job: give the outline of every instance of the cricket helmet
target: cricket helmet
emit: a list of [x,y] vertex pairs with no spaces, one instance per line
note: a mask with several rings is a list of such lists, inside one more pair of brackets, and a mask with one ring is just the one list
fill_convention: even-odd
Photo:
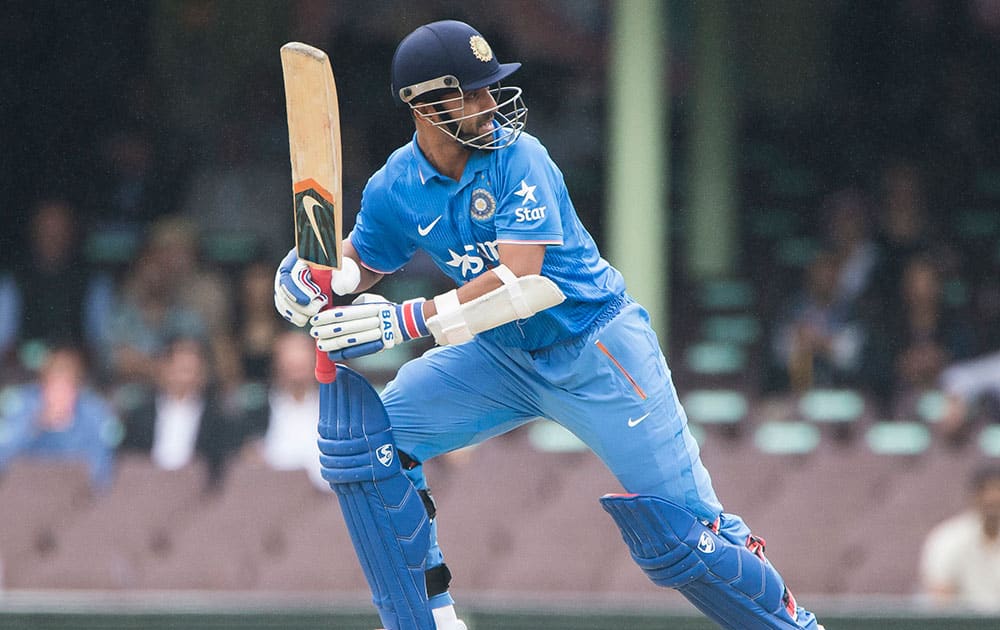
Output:
[[[415,108],[429,105],[442,119],[432,124],[463,144],[472,148],[497,149],[514,143],[524,127],[527,111],[521,99],[521,89],[517,87],[499,86],[499,82],[520,68],[520,63],[500,63],[484,37],[467,23],[447,19],[419,27],[400,42],[393,57],[391,71],[391,89],[396,102]],[[492,85],[490,91],[497,105],[492,109],[494,117],[493,131],[472,138],[461,130],[463,120],[481,117],[486,111],[464,115],[463,94]],[[459,96],[439,96],[457,91]]]

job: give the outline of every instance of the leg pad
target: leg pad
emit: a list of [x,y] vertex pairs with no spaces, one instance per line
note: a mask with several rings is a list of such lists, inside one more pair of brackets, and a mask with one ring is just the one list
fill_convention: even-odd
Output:
[[386,630],[434,630],[434,622],[428,603],[424,568],[430,541],[430,520],[421,495],[402,472],[388,417],[376,392],[362,376],[338,364],[336,381],[321,385],[320,396],[319,445],[323,476],[337,495],[356,552],[373,595],[373,600]]
[[658,497],[639,495],[607,495],[600,500],[603,507],[617,523],[635,561],[656,585],[677,589],[704,614],[725,628],[736,630],[815,630],[816,622],[813,614],[798,607],[779,574],[759,551],[734,543],[718,534],[687,509]]

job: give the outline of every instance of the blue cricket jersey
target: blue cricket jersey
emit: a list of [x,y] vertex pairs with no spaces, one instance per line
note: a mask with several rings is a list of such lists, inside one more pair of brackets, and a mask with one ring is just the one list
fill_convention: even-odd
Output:
[[540,274],[553,280],[567,297],[563,303],[524,320],[515,321],[480,334],[499,345],[535,351],[585,332],[611,301],[625,292],[623,276],[602,258],[592,238],[580,222],[561,173],[537,138],[523,132],[518,142],[498,151],[473,151],[459,182],[440,174],[423,155],[415,139],[395,151],[367,183],[354,230],[348,235],[364,266],[382,273],[393,273],[406,264],[417,250],[422,248],[446,275],[460,286],[499,264],[498,243],[536,243],[548,245]]

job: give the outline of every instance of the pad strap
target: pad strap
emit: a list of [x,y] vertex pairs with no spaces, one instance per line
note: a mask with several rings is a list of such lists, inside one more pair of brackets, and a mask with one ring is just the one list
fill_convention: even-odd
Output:
[[434,318],[440,329],[443,340],[438,341],[444,345],[454,345],[464,343],[472,339],[474,335],[470,330],[457,295],[457,290],[454,289],[433,298],[437,312]]
[[501,280],[508,289],[512,305],[516,314],[519,319],[525,319],[531,316],[533,313],[527,302],[516,275],[505,265],[501,264],[492,270]]

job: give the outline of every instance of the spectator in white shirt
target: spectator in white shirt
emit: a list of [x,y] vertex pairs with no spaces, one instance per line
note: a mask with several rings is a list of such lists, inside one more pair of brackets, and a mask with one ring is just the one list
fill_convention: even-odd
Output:
[[937,525],[928,535],[923,546],[921,561],[921,577],[924,591],[935,605],[962,607],[985,613],[1000,613],[1000,465],[992,464],[977,470],[972,479],[973,499],[972,508]]
[[274,470],[305,470],[314,484],[320,489],[329,490],[328,484],[320,477],[319,453],[317,445],[318,432],[319,388],[314,376],[315,348],[312,338],[298,331],[287,331],[280,334],[274,342],[272,355],[271,384],[266,407],[262,438],[250,446],[250,455],[259,457]]
[[214,487],[221,479],[227,458],[239,447],[245,426],[238,406],[228,404],[213,382],[205,344],[194,338],[179,338],[172,341],[159,363],[155,393],[127,414],[122,449],[148,453],[155,464],[165,470],[181,469],[201,457],[208,467],[210,486]]

